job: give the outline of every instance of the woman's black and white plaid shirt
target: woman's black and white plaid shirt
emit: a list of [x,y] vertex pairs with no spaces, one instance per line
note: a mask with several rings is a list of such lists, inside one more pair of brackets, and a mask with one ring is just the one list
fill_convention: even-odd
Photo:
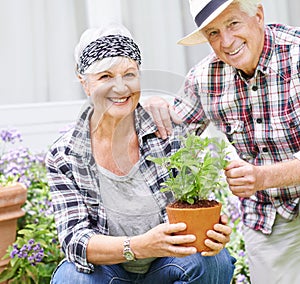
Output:
[[[75,126],[56,141],[49,151],[46,158],[46,162],[50,187],[59,239],[62,249],[65,254],[67,259],[75,264],[78,271],[89,273],[93,271],[94,268],[92,264],[87,262],[86,254],[86,250],[89,239],[96,234],[110,235],[107,225],[106,212],[101,201],[99,179],[99,172],[92,154],[89,126],[89,119],[93,111],[92,107],[88,106],[82,113]],[[186,128],[182,125],[175,126],[172,136],[165,140],[157,138],[154,133],[158,130],[151,118],[145,110],[139,105],[135,112],[135,123],[139,141],[140,149],[140,153],[139,168],[155,199],[161,208],[165,208],[166,204],[173,200],[172,194],[160,193],[160,185],[169,176],[165,169],[154,164],[145,158],[150,155],[156,157],[160,157],[170,155],[178,150],[180,146],[180,136],[185,134]],[[167,216],[165,210],[161,210],[161,216],[164,221],[167,221]]]

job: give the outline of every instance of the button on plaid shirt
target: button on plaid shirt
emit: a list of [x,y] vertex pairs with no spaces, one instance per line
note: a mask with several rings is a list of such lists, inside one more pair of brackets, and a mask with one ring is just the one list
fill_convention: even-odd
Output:
[[[48,172],[48,179],[50,187],[54,210],[56,224],[60,243],[67,259],[75,264],[78,271],[83,272],[90,273],[94,270],[94,266],[86,261],[86,248],[89,240],[93,235],[98,234],[109,235],[109,229],[107,225],[106,212],[101,200],[100,192],[99,175],[95,161],[92,155],[91,143],[89,127],[89,118],[93,110],[91,107],[87,107],[82,113],[74,128],[69,131],[56,141],[47,154],[46,161]],[[135,124],[140,146],[140,154],[139,167],[142,174],[152,193],[154,198],[161,209],[161,219],[167,222],[167,217],[165,209],[166,204],[173,201],[173,196],[169,193],[160,193],[160,184],[168,178],[168,173],[166,169],[146,160],[147,156],[159,157],[168,156],[177,151],[181,145],[180,136],[185,134],[186,128],[183,124],[175,126],[173,134],[167,139],[163,140],[156,137],[154,133],[158,130],[147,112],[139,105],[135,112]]]
[[[300,156],[300,60],[300,29],[281,25],[268,25],[265,29],[265,44],[254,77],[246,81],[236,69],[222,62],[213,53],[191,69],[187,76],[183,96],[174,101],[176,110],[192,128],[201,133],[211,122],[228,137],[229,141],[233,141],[239,157],[255,165],[265,165],[293,159]],[[299,210],[300,185],[282,188],[272,188],[258,192],[249,198],[241,200],[244,224],[256,230],[260,230],[264,233],[270,234],[277,213],[289,220],[294,219]]]

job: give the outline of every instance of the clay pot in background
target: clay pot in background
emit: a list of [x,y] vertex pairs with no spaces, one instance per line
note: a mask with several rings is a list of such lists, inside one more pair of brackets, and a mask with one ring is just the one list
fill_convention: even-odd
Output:
[[9,186],[0,187],[0,249],[0,274],[9,262],[9,258],[3,260],[2,257],[7,253],[8,246],[12,245],[16,238],[17,220],[26,214],[21,208],[25,202],[27,197],[27,189],[23,184],[19,183],[14,184]]

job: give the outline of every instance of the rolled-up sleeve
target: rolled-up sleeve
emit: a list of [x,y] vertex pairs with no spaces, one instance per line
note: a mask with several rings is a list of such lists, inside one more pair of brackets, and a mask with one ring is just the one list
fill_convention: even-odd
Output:
[[91,273],[94,269],[93,264],[87,262],[87,246],[90,239],[93,235],[101,233],[101,230],[96,226],[97,220],[96,212],[91,215],[91,210],[87,205],[86,201],[88,198],[77,185],[72,173],[68,167],[69,163],[55,150],[47,154],[46,161],[47,170],[48,170],[47,176],[50,189],[53,206],[56,225],[60,243],[67,260],[74,263],[78,271],[86,273]]

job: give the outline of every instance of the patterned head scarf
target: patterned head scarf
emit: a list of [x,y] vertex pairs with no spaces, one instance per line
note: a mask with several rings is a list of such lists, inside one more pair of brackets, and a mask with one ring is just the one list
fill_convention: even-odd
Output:
[[135,61],[140,65],[141,63],[141,57],[139,48],[135,42],[131,38],[118,34],[114,35],[110,35],[101,37],[87,45],[84,49],[81,56],[80,56],[78,65],[77,69],[80,74],[84,74],[88,67],[92,65],[96,61],[109,57],[116,57],[118,56],[131,58]]

